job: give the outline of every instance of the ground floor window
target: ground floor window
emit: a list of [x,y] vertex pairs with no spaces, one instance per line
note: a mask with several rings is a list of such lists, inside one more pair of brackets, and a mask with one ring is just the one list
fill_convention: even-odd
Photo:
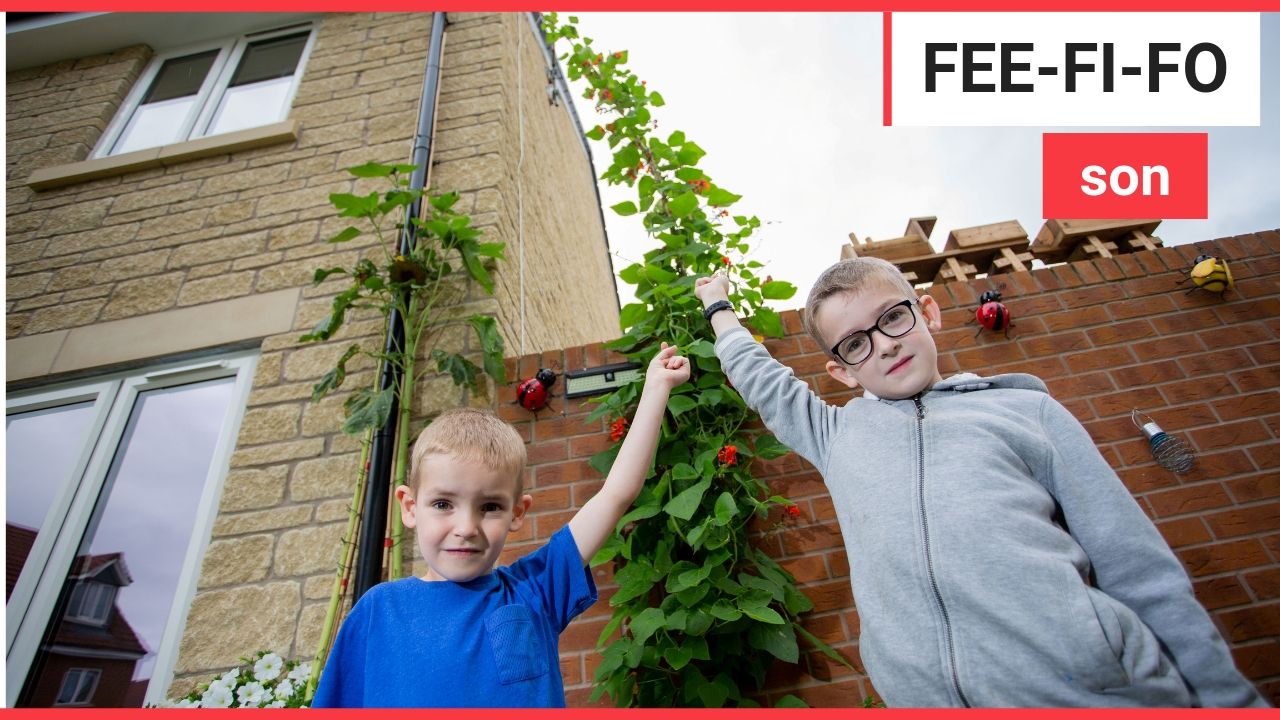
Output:
[[13,393],[7,398],[6,427],[7,701],[10,706],[88,705],[98,707],[136,707],[161,700],[171,678],[178,645],[247,396],[257,351],[150,368],[97,379]]

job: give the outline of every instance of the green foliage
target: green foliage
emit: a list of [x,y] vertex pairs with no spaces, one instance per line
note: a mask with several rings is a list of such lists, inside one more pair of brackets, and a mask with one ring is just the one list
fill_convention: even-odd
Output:
[[[349,361],[361,354],[397,365],[410,380],[400,387],[399,405],[406,408],[416,377],[412,371],[420,343],[441,321],[432,314],[449,281],[469,276],[491,293],[494,285],[484,261],[502,258],[503,243],[479,243],[480,230],[470,227],[470,218],[451,210],[459,197],[454,193],[432,196],[408,187],[413,165],[368,163],[347,169],[356,178],[386,178],[389,189],[364,195],[337,193],[328,196],[339,216],[362,219],[367,231],[351,225],[326,241],[344,244],[371,232],[377,237],[380,257],[359,259],[352,267],[318,268],[313,275],[316,284],[343,277],[347,284],[332,300],[330,312],[302,337],[301,342],[325,342],[334,338],[352,311],[375,309],[386,319],[395,309],[405,321],[405,342],[402,349],[387,353],[381,346],[371,349],[352,343],[312,390],[313,403],[343,386]],[[505,383],[504,350],[493,317],[475,316],[466,320],[482,347],[482,369],[459,353],[432,347],[426,353],[436,362],[427,369],[449,374],[457,384],[476,389],[482,372],[499,384]],[[367,388],[354,392],[345,403],[346,417],[342,430],[352,434],[384,426],[389,420],[393,389],[378,392]],[[424,198],[424,213],[408,220],[416,227],[416,245],[407,255],[398,255],[398,232],[383,233],[386,224],[401,228],[407,207]]]
[[[796,286],[756,274],[762,263],[745,259],[759,219],[730,211],[741,197],[715,184],[698,163],[706,153],[679,130],[659,138],[649,109],[664,102],[626,67],[627,52],[599,53],[578,32],[574,17],[563,25],[555,12],[543,16],[548,41],[567,40],[570,50],[561,56],[569,75],[612,121],[587,131],[589,138],[607,141],[614,155],[601,179],[635,189],[635,198],[612,206],[621,217],[635,215],[660,245],[618,273],[623,281],[635,287],[635,301],[620,310],[622,336],[609,347],[645,363],[657,352],[660,341],[677,344],[693,363],[693,379],[670,396],[653,469],[642,492],[593,563],[616,562],[619,591],[612,597],[613,617],[600,636],[603,660],[597,670],[595,698],[607,692],[619,706],[751,706],[772,661],[799,662],[799,640],[844,662],[825,643],[803,630],[796,618],[813,607],[789,574],[749,542],[749,526],[776,505],[790,505],[749,472],[753,458],[775,458],[789,451],[771,435],[754,436],[744,429],[755,417],[728,382],[714,353],[713,338],[693,289],[695,279],[723,269],[729,273],[735,306],[757,333],[778,338],[784,331],[779,315],[763,302],[792,297]],[[591,417],[625,417],[638,399],[639,380],[603,397]],[[591,459],[591,466],[605,473],[617,455],[617,445]],[[798,699],[787,695],[779,706],[803,706]]]

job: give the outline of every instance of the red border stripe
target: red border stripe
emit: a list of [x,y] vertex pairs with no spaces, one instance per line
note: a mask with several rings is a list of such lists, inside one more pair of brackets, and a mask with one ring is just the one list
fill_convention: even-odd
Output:
[[883,12],[883,125],[887,127],[892,125],[892,12]]

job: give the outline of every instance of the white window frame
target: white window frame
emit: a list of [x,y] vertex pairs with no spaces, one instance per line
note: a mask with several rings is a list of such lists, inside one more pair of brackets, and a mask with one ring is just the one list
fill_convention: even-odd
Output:
[[[65,674],[54,703],[54,707],[85,707],[89,705],[100,679],[101,673],[100,669],[92,668],[71,668]],[[75,681],[71,702],[61,702],[60,700],[69,683]],[[75,698],[80,695],[85,686],[86,680],[88,681],[88,692],[85,701],[76,702]]]
[[309,33],[279,116],[263,119],[261,126],[285,120],[291,109],[317,35],[315,22],[307,21],[273,29],[248,33],[216,42],[207,42],[164,51],[155,55],[129,93],[96,146],[91,158],[108,157],[154,81],[165,61],[211,50],[218,50],[218,54],[208,72],[191,109],[184,118],[176,137],[169,144],[206,137],[215,112],[248,45],[253,42],[299,33],[305,31]]
[[170,363],[116,374],[97,382],[67,383],[56,388],[12,394],[7,400],[7,412],[23,412],[88,399],[89,388],[94,388],[95,411],[106,418],[95,417],[96,442],[91,441],[73,477],[80,480],[68,483],[49,511],[7,607],[6,705],[14,706],[34,660],[66,577],[69,573],[138,396],[145,391],[234,376],[236,382],[213,452],[203,492],[199,499],[184,560],[163,637],[155,650],[156,664],[143,703],[160,704],[171,682],[188,610],[195,595],[197,582],[246,405],[259,355],[257,348],[177,363]]

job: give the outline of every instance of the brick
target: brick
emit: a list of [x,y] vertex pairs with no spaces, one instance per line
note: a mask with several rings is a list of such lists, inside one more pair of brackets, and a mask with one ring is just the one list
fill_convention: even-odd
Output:
[[1267,604],[1218,613],[1218,617],[1226,629],[1227,637],[1234,642],[1242,642],[1280,635],[1280,603]]
[[1230,479],[1226,483],[1227,489],[1237,503],[1244,504],[1267,499],[1280,498],[1280,473],[1273,472],[1247,477]]
[[1210,482],[1146,494],[1145,498],[1159,517],[1165,517],[1203,511],[1232,505],[1232,501],[1220,483]]
[[1247,451],[1250,457],[1259,468],[1266,469],[1274,469],[1280,467],[1280,444],[1273,442],[1265,445],[1248,448]]
[[[1231,650],[1236,666],[1244,676],[1255,681],[1261,678],[1280,674],[1280,651],[1275,642],[1271,641],[1267,643],[1232,647]],[[1274,705],[1276,701],[1276,695],[1272,694],[1271,701]]]
[[1088,330],[1086,334],[1091,342],[1096,346],[1103,346],[1120,342],[1131,343],[1136,340],[1155,335],[1155,330],[1148,321],[1142,319],[1115,323]]
[[1178,550],[1177,554],[1193,578],[1221,573],[1265,566],[1272,563],[1261,543],[1255,539],[1242,540],[1222,542],[1207,546],[1195,547]]
[[1168,544],[1173,548],[1177,548],[1210,541],[1211,537],[1203,521],[1198,517],[1189,517],[1169,520],[1157,523],[1156,526]]
[[598,476],[596,472],[585,460],[574,460],[567,462],[538,466],[535,471],[535,486],[540,488],[561,483],[571,483]]
[[[1209,399],[1215,399],[1233,395],[1236,389],[1225,375],[1218,375],[1185,380],[1177,381],[1156,386],[1169,404],[1173,405]],[[1226,417],[1219,410],[1219,417],[1226,419],[1235,419]],[[1231,401],[1222,401],[1221,404],[1230,405]],[[1216,403],[1215,409],[1219,408]]]
[[[1103,348],[1069,355],[1065,358],[1067,365],[1073,373],[1079,373],[1096,370],[1109,369],[1134,363],[1133,355],[1126,346],[1118,346],[1117,347]],[[1122,388],[1129,385],[1121,385]]]
[[1280,365],[1276,365],[1231,373],[1230,377],[1233,383],[1243,392],[1255,392],[1280,387]]
[[1100,325],[1112,322],[1111,318],[1104,306],[1092,306],[1083,309],[1054,313],[1042,316],[1042,319],[1050,332],[1056,332],[1063,329],[1080,328],[1096,325]]
[[1020,344],[1028,357],[1035,357],[1045,355],[1056,355],[1071,351],[1084,350],[1090,348],[1090,342],[1083,332],[1068,332],[1058,334],[1021,340]]
[[1280,598],[1280,568],[1270,568],[1244,574],[1245,582],[1256,598],[1267,600]]
[[1202,450],[1209,450],[1228,447],[1236,447],[1271,439],[1270,434],[1262,424],[1255,420],[1241,421],[1221,424],[1211,428],[1192,431],[1191,437],[1196,447]]
[[1245,507],[1208,515],[1204,518],[1217,538],[1226,538],[1270,531],[1280,528],[1280,503],[1270,503],[1262,505]]
[[1162,361],[1113,370],[1110,374],[1118,387],[1127,388],[1142,385],[1149,385],[1176,380],[1185,376],[1175,361]]
[[1163,399],[1159,391],[1152,387],[1140,387],[1131,390],[1110,393],[1090,399],[1090,403],[1099,417],[1109,417],[1119,415],[1129,416],[1131,411],[1136,408],[1148,413],[1163,406]]
[[1222,608],[1247,604],[1251,602],[1251,598],[1241,583],[1234,577],[1225,577],[1200,581],[1193,583],[1193,590],[1197,599],[1207,610],[1214,610]]
[[1122,289],[1114,284],[1105,284],[1061,292],[1057,295],[1067,308],[1078,308],[1096,304],[1113,303],[1118,303],[1126,297]]
[[[1114,319],[1119,320],[1125,320],[1138,317],[1145,317],[1149,319],[1161,334],[1169,334],[1167,330],[1161,327],[1162,317],[1153,317],[1164,313],[1173,312],[1177,307],[1167,296],[1161,295],[1130,299],[1109,304],[1108,309]],[[1205,311],[1211,320],[1217,321],[1212,315],[1211,311]]]
[[1238,348],[1234,348],[1180,358],[1178,362],[1188,376],[1211,375],[1232,370],[1251,367],[1252,363],[1246,351]]
[[1201,352],[1206,349],[1204,345],[1196,335],[1189,334],[1170,337],[1166,337],[1142,343],[1134,343],[1130,347],[1139,360],[1145,362],[1164,359],[1182,357],[1189,354]]
[[[1211,308],[1185,310],[1171,314],[1163,315],[1151,318],[1151,322],[1162,335],[1169,335],[1184,332],[1198,331],[1221,326],[1221,321]],[[1166,303],[1174,304],[1166,294],[1142,299],[1151,302],[1163,299]],[[1129,301],[1133,303],[1138,301]]]

